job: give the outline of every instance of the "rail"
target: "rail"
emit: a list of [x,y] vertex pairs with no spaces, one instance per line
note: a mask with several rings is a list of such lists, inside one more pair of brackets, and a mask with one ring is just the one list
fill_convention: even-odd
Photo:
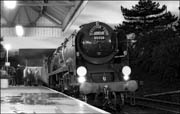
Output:
[[148,98],[138,97],[134,97],[132,98],[131,96],[127,96],[127,102],[131,104],[136,105],[147,107],[160,110],[170,112],[176,114],[180,114],[180,103],[166,102],[168,101],[157,100]]
[[178,91],[172,91],[168,92],[158,93],[152,94],[144,95],[144,97],[149,97],[158,96],[167,95],[176,94],[180,94],[180,90],[176,90]]

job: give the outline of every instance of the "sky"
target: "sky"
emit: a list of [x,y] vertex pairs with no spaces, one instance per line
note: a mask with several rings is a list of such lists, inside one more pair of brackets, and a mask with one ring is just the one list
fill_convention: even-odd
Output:
[[[71,34],[74,30],[78,30],[80,25],[94,21],[100,21],[104,22],[108,24],[113,28],[122,22],[124,19],[123,15],[122,15],[120,7],[122,6],[125,8],[131,9],[133,5],[134,7],[138,2],[137,0],[117,1],[91,1],[89,0],[86,6],[79,16],[78,17],[74,22],[74,23],[69,29],[66,34]],[[179,12],[178,8],[180,3],[179,4],[179,0],[169,0],[164,1],[160,0],[159,1],[155,1],[155,2],[159,2],[160,6],[165,5],[167,6],[167,10],[171,12],[173,14],[177,16],[179,16]]]

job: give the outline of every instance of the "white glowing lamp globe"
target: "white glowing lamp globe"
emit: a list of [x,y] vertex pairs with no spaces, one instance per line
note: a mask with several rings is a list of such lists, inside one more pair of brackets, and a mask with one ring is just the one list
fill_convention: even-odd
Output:
[[122,72],[125,76],[129,76],[131,73],[131,68],[128,66],[124,66],[122,70]]
[[5,44],[4,47],[6,50],[10,50],[11,49],[11,45],[9,44]]
[[123,77],[125,81],[128,81],[130,79],[129,75],[124,75],[124,77]]
[[78,82],[80,83],[84,83],[86,81],[85,77],[78,77]]
[[11,0],[13,1],[7,0],[5,1],[4,2],[4,6],[9,9],[14,9],[16,7],[17,3],[17,1],[15,1]]
[[15,25],[17,26],[15,27],[17,36],[23,36],[24,35],[24,31],[23,26],[19,25]]
[[77,72],[78,76],[81,76],[79,77],[84,76],[87,74],[87,69],[83,66],[81,66],[77,68]]

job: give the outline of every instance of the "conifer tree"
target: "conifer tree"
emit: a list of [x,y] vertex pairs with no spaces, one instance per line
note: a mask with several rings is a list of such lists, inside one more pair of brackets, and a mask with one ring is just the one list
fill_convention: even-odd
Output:
[[3,45],[1,44],[3,40],[2,36],[1,38],[0,36],[0,68],[1,68],[4,62],[4,58],[3,54],[4,56],[4,50],[5,52]]
[[1,38],[0,36],[0,54],[3,50],[3,45],[1,43],[3,40],[2,36]]
[[171,24],[177,20],[177,17],[176,17],[169,12],[168,13],[167,8],[164,4],[161,8],[160,5],[161,4],[154,2],[151,1],[153,0],[141,0],[134,6],[132,6],[132,9],[128,9],[121,6],[121,10],[124,17],[126,21],[125,21],[121,24],[120,25],[115,27],[117,29],[123,29],[128,33],[139,33],[143,31],[151,31],[158,28],[158,29],[167,28],[167,25]]
[[[171,84],[179,81],[173,82],[175,81],[174,79],[180,80],[177,76],[180,75],[180,63],[179,61],[180,57],[179,53],[180,49],[180,41],[179,37],[180,25],[180,20],[178,23],[176,27],[175,25],[176,31],[174,31],[173,27],[173,23],[176,22],[177,18],[169,12],[168,13],[167,8],[164,4],[161,8],[159,4],[160,3],[152,2],[152,0],[140,0],[137,5],[133,6],[132,5],[132,9],[126,9],[122,5],[121,10],[125,19],[125,21],[114,28],[117,30],[117,31],[121,29],[125,30],[126,34],[132,33],[136,33],[135,38],[136,41],[133,47],[129,46],[129,62],[132,68],[135,75],[131,76],[142,80],[143,76],[144,78],[146,80],[150,80],[149,76],[155,76],[150,78],[153,79],[161,79],[161,81],[167,84]],[[143,75],[143,71],[146,75],[147,76]],[[139,76],[142,74],[142,77]],[[178,35],[175,34],[178,33]],[[163,80],[166,79],[168,80]]]
[[[178,35],[180,36],[180,17],[179,18],[179,19],[176,26],[175,27]],[[179,13],[180,11],[180,6],[179,8]],[[178,15],[180,16],[180,14]]]

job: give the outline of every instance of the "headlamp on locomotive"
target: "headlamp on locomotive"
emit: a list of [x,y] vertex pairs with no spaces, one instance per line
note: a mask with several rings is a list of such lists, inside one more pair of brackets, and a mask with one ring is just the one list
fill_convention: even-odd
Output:
[[129,76],[131,73],[131,68],[129,66],[125,66],[122,68],[123,78],[126,82],[127,81],[131,78]]
[[80,83],[84,83],[86,80],[87,69],[83,66],[81,66],[77,68],[77,75],[79,76],[78,79],[79,84]]

